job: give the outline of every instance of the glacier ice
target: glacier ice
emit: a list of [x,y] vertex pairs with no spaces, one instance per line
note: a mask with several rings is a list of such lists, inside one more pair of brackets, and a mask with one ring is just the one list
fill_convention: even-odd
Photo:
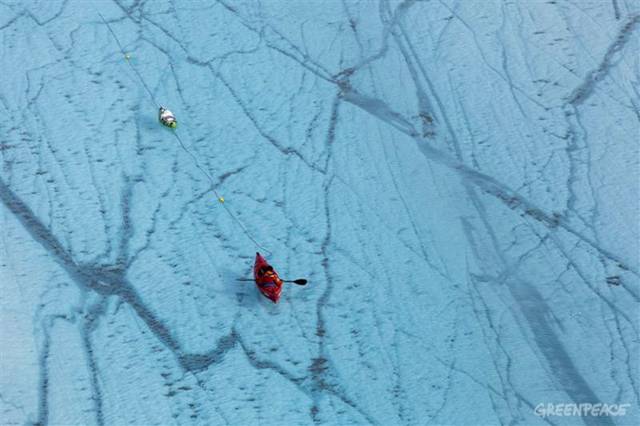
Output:
[[[1,12],[0,153],[0,423],[53,425],[198,424],[473,424],[630,425],[639,423],[640,188],[640,5],[632,0],[538,1],[238,1],[70,2],[2,2]],[[247,234],[271,252],[269,259],[285,278],[308,277],[310,285],[286,287],[278,306],[260,297],[253,284],[235,280],[249,276],[256,247]],[[600,403],[630,406],[624,415],[540,415],[539,405]],[[157,101],[170,108],[178,117],[180,143],[157,122]]]

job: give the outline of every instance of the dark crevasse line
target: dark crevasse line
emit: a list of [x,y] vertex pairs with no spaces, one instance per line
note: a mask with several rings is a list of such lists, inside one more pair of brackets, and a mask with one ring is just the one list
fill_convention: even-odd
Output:
[[[602,401],[595,393],[576,367],[561,340],[546,317],[546,313],[550,311],[544,299],[533,284],[515,276],[507,285],[527,321],[537,345],[564,390],[576,404],[589,403],[596,404]],[[589,415],[580,417],[588,425],[615,425],[610,416],[603,416],[599,418]]]
[[638,15],[632,15],[624,26],[620,30],[612,43],[607,50],[601,62],[597,68],[588,73],[583,83],[574,90],[568,99],[568,104],[576,107],[584,103],[592,94],[597,83],[605,78],[611,69],[614,55],[624,48],[637,28],[640,23],[640,14]]
[[204,354],[182,354],[180,358],[180,362],[185,371],[188,371],[193,373],[207,369],[210,365],[219,364],[223,360],[226,354],[238,344],[238,335],[234,327],[228,334],[222,336],[218,339],[214,348]]
[[227,335],[220,338],[213,349],[203,354],[197,353],[188,353],[184,352],[180,344],[171,331],[142,300],[140,296],[126,279],[122,279],[113,294],[118,296],[126,303],[133,308],[136,313],[153,333],[174,355],[184,371],[192,372],[202,371],[212,365],[222,362],[227,352],[235,346],[236,336],[233,330]]
[[[415,3],[412,1],[401,4],[398,8],[403,7],[403,13],[396,12],[393,15],[389,9],[388,0],[380,4],[386,7],[380,13],[385,12],[389,16],[398,16],[387,23],[391,26],[391,32],[403,58],[415,87],[415,93],[418,104],[418,116],[421,120],[423,137],[427,137],[431,138],[435,137],[435,130],[440,118],[436,116],[436,111],[426,90],[419,78],[419,72],[423,76],[431,95],[438,105],[440,110],[444,110],[440,101],[420,62],[412,44],[410,43],[404,27],[404,20],[406,13]],[[412,60],[412,54],[416,61]],[[402,42],[404,38],[406,45]],[[450,128],[450,123],[446,125]]]
[[312,398],[312,393],[303,385],[304,377],[300,378],[295,376],[291,373],[276,363],[258,358],[255,352],[249,348],[242,337],[236,333],[237,342],[247,358],[248,362],[257,370],[271,370],[291,383],[296,387],[304,394]]
[[487,58],[487,55],[481,47],[481,44],[478,40],[478,36],[471,25],[464,19],[453,9],[452,9],[444,2],[440,1],[440,4],[449,10],[452,15],[456,17],[459,22],[471,33],[478,52],[487,68],[491,70],[496,75],[506,83],[510,85],[509,89],[513,94],[515,102],[520,106],[519,102],[515,97],[514,91],[518,92],[532,103],[544,109],[545,106],[519,86],[513,85],[510,77],[502,74],[497,68],[493,66]]
[[[324,170],[320,169],[315,165],[310,163],[295,149],[284,146],[278,141],[262,129],[253,115],[228,82],[222,76],[222,75],[211,66],[210,62],[202,62],[190,56],[186,60],[196,65],[201,66],[208,67],[213,74],[215,78],[219,79],[227,88],[233,97],[260,134],[284,155],[293,155],[297,157],[313,170],[318,171],[324,174]],[[180,350],[174,343],[168,332],[162,328],[162,324],[156,324],[144,305],[139,302],[137,295],[125,290],[121,295],[153,329],[160,339],[175,350]],[[183,355],[179,357],[182,365],[186,370],[193,371],[198,371],[203,369],[212,363],[216,362],[219,357],[212,353],[207,354],[199,354]],[[128,216],[129,200],[131,192],[128,187],[123,194],[123,200],[122,204],[125,218]],[[232,334],[229,341],[221,341],[218,346],[234,347],[235,343],[236,335]],[[120,252],[125,253],[129,250],[126,244],[129,238],[124,237]],[[125,234],[130,233],[129,227],[125,222]],[[338,100],[336,97],[336,105]]]
[[[578,105],[567,103],[563,109],[568,128],[566,136],[567,144],[566,150],[569,161],[569,176],[567,180],[567,185],[570,196],[567,203],[566,212],[574,213],[592,233],[596,242],[601,245],[600,234],[596,225],[596,218],[598,207],[597,195],[591,180],[591,171],[589,165],[593,163],[591,156],[591,147],[588,142],[587,131],[582,119]],[[612,345],[616,342],[622,345],[621,350],[626,354],[627,378],[636,401],[640,402],[640,395],[632,366],[633,349],[629,345],[621,325],[621,317],[625,320],[635,329],[636,321],[617,307],[614,301],[609,300],[598,287],[591,284],[585,274],[581,272],[578,265],[570,259],[571,254],[562,248],[561,251],[578,274],[591,289],[610,309],[614,316],[616,327],[611,329],[605,319],[607,330],[611,339],[611,355],[613,359],[615,352]],[[594,204],[591,208],[591,217],[589,221],[574,208],[578,198],[572,185],[577,179],[578,165],[586,165],[586,170],[583,170],[583,179],[589,182],[589,186]],[[621,282],[621,274],[616,273],[601,257],[600,262],[608,284]],[[613,364],[610,374],[611,378],[618,386],[621,393],[624,385],[617,376],[618,370]],[[631,288],[626,285],[621,287],[636,301],[640,301],[640,296]],[[561,244],[558,240],[555,245],[560,248]]]
[[331,106],[331,112],[330,116],[328,129],[327,134],[325,140],[325,147],[326,155],[323,167],[324,174],[326,174],[328,170],[330,161],[332,156],[332,150],[336,137],[336,129],[338,121],[340,106],[341,102],[339,97],[335,96]]
[[51,344],[51,332],[57,320],[62,320],[69,321],[68,317],[64,315],[50,315],[45,318],[42,323],[43,331],[43,336],[42,347],[39,353],[39,358],[38,363],[39,367],[38,390],[38,417],[33,426],[44,426],[48,424],[49,420],[49,397],[50,393],[49,366],[48,364],[49,360]]
[[[451,277],[447,274],[446,266],[438,267],[431,258],[425,245],[414,214],[411,209],[394,173],[386,153],[384,161],[397,196],[401,202],[419,248],[416,249],[403,241],[404,245],[447,280],[451,282]],[[384,26],[383,31],[384,48],[373,58],[377,59],[383,56],[388,50],[388,39],[392,34],[406,59],[407,52],[403,50],[403,46],[397,42],[397,31],[395,27],[401,24],[408,11],[416,2],[409,0],[400,4],[392,11],[387,0],[379,3],[379,15]],[[407,407],[408,396],[411,392],[403,386],[404,378],[401,373],[401,363],[398,350],[396,346],[395,351],[395,361],[389,359],[393,366],[391,374],[393,375],[395,383],[391,392],[393,396],[392,403],[397,412],[398,419],[402,423],[416,423],[415,418]],[[422,123],[422,134],[426,137],[435,137],[434,114],[433,107],[422,86],[418,83],[417,71],[411,62],[407,61],[411,76],[416,84],[416,92],[418,107],[418,115]],[[379,89],[373,67],[367,67],[366,71],[369,77],[374,96],[379,96]],[[447,394],[451,386],[451,381],[447,380],[447,387],[443,393],[443,400],[441,406],[435,413],[429,416],[429,420],[434,420],[445,407],[447,403]],[[360,50],[360,58],[364,57],[365,49],[356,25],[350,25]],[[362,60],[358,66],[352,70],[352,75],[370,62]],[[379,126],[375,126],[380,140],[384,140],[383,132]],[[352,22],[347,5],[343,0],[343,7]],[[401,161],[396,152],[396,161],[401,164]]]
[[92,341],[91,334],[96,329],[100,317],[104,314],[106,306],[107,298],[103,297],[96,304],[89,307],[85,313],[84,320],[81,329],[81,338],[85,353],[87,366],[89,372],[92,391],[91,399],[93,403],[96,419],[98,426],[104,426],[103,396],[99,381],[99,371]]
[[[518,276],[517,269],[522,258],[512,264],[510,264],[504,252],[501,250],[484,206],[475,193],[474,188],[467,186],[468,191],[478,213],[485,230],[488,234],[489,248],[494,254],[500,265],[506,286],[517,306],[516,317],[521,313],[536,343],[536,350],[541,353],[565,392],[576,403],[596,403],[600,400],[574,364],[565,347],[549,322],[547,315],[551,310],[542,296],[533,284]],[[596,425],[600,423],[589,416],[582,418],[588,424]],[[600,424],[614,424],[609,417]]]
[[[497,416],[499,417],[502,424],[507,424],[509,420],[513,421],[514,415],[513,406],[522,402],[526,403],[532,410],[534,405],[524,398],[514,385],[511,379],[511,372],[513,364],[513,360],[504,344],[497,326],[486,301],[479,289],[480,280],[471,273],[467,282],[467,286],[469,290],[469,295],[475,317],[481,325],[483,322],[487,325],[480,327],[485,345],[490,354],[490,356],[494,369],[494,374],[498,376],[501,393],[495,397],[491,396],[492,406]],[[510,418],[505,418],[504,412],[498,404],[500,401],[508,409]],[[499,364],[504,356],[504,365]],[[475,292],[475,297],[471,296],[471,291]],[[516,412],[521,420],[522,415]],[[483,386],[491,386],[488,382]],[[495,400],[498,396],[501,400]],[[469,229],[464,232],[469,233]],[[463,226],[472,226],[466,224]]]
[[258,370],[269,370],[274,372],[291,383],[301,392],[314,401],[314,404],[310,410],[314,423],[321,423],[317,417],[319,413],[319,408],[315,404],[318,400],[318,393],[322,392],[326,392],[337,398],[345,404],[357,412],[371,424],[377,424],[377,422],[360,409],[351,399],[344,395],[322,379],[318,379],[317,376],[322,375],[327,368],[326,364],[328,360],[316,358],[314,359],[309,369],[311,373],[313,382],[311,386],[305,385],[306,377],[296,377],[278,364],[271,361],[258,358],[255,352],[249,348],[240,335],[236,333],[237,341],[252,367]]
[[419,148],[428,159],[454,170],[467,182],[479,187],[482,191],[498,199],[510,209],[530,217],[543,224],[551,230],[558,227],[562,228],[590,246],[623,270],[627,270],[640,277],[640,273],[636,267],[628,264],[615,254],[601,246],[591,238],[576,229],[563,217],[548,213],[507,185],[484,173],[477,171],[431,145],[431,143],[419,134],[408,121],[382,101],[360,93],[351,87],[342,94],[344,100],[359,107],[411,137],[415,140]]
[[612,4],[614,12],[615,19],[618,20],[620,19],[620,13],[619,6],[617,0],[612,0]]
[[317,302],[316,309],[317,322],[315,334],[318,338],[318,355],[312,361],[308,369],[313,384],[310,392],[313,402],[309,412],[312,420],[316,424],[322,423],[319,404],[322,394],[326,393],[337,398],[358,413],[371,424],[378,423],[341,390],[327,380],[327,376],[331,368],[331,361],[326,348],[326,338],[327,330],[324,309],[333,291],[334,283],[330,268],[330,258],[329,251],[333,229],[331,218],[330,191],[335,175],[329,173],[329,164],[333,153],[332,148],[335,140],[336,130],[339,121],[340,97],[336,96],[332,104],[332,109],[327,134],[325,141],[327,156],[325,163],[325,181],[323,185],[323,205],[326,224],[325,234],[321,243],[320,252],[322,258],[321,263],[327,285]]
[[[312,419],[315,424],[322,423],[319,414],[319,395],[326,387],[324,377],[328,362],[326,358],[325,340],[326,330],[325,319],[323,309],[333,289],[333,281],[329,269],[329,260],[327,249],[331,241],[331,235],[332,229],[329,200],[329,190],[333,177],[329,177],[323,186],[323,197],[324,211],[326,226],[325,234],[320,247],[320,252],[322,257],[321,264],[325,277],[326,287],[318,299],[316,307],[317,324],[315,333],[319,340],[318,345],[318,356],[312,360],[309,370],[314,384],[313,405],[310,409],[310,414]],[[328,154],[330,157],[331,150]]]
[[38,395],[38,417],[34,425],[41,426],[48,424],[48,402],[49,384],[48,363],[48,359],[50,351],[50,328],[46,328],[43,333],[44,337],[43,338],[42,348],[39,354],[39,372]]
[[[503,272],[500,274],[506,278],[504,282],[517,307],[516,317],[522,314],[536,344],[535,350],[539,351],[553,371],[566,394],[576,403],[596,403],[600,400],[574,364],[565,347],[552,326],[546,316],[551,310],[542,296],[533,284],[518,276],[517,269],[522,259],[510,264],[505,254],[500,248],[488,215],[483,204],[475,192],[474,188],[466,186],[472,201],[478,213],[484,228],[488,235],[489,247]],[[609,417],[601,423],[589,416],[582,419],[589,425],[604,424],[613,424]]]
[[31,209],[0,179],[0,198],[4,204],[14,215],[34,240],[38,242],[67,273],[81,289],[88,289],[104,296],[117,295],[134,308],[139,315],[162,342],[175,353],[179,353],[179,345],[171,335],[169,331],[141,301],[136,291],[125,282],[123,276],[124,272],[120,270],[102,270],[89,266],[81,266],[76,263],[58,240],[37,218]]
[[25,16],[27,13],[24,9],[23,11],[17,14],[6,22],[4,25],[0,26],[0,31],[10,27],[11,26],[21,18]]
[[[417,98],[418,116],[421,121],[422,129],[421,134],[423,138],[433,139],[436,135],[436,129],[440,122],[444,122],[446,128],[452,136],[453,129],[448,117],[444,112],[444,107],[434,87],[418,57],[414,47],[410,41],[404,27],[404,14],[395,13],[399,18],[396,23],[398,29],[391,30],[395,41],[405,62],[415,86],[415,94]],[[447,279],[451,279],[444,264],[444,270],[434,264],[429,257],[423,242],[420,238],[418,230],[404,198],[405,197],[398,193],[410,218],[414,233],[419,242],[422,254],[428,265]],[[405,2],[400,7],[404,7],[406,12],[415,2]],[[461,159],[460,150],[458,144],[454,144],[455,151]],[[420,75],[425,80],[429,93],[420,81]],[[388,2],[385,2],[386,12],[391,17],[391,13],[388,7]],[[433,98],[440,111],[434,108],[430,98]]]
[[[349,19],[350,25],[361,52],[359,61],[355,65],[345,68],[333,76],[333,80],[345,77],[351,77],[361,70],[367,68],[373,63],[387,55],[389,48],[389,39],[393,28],[415,2],[415,0],[405,0],[399,5],[393,13],[389,12],[389,19],[383,21],[382,38],[382,44],[379,50],[370,56],[364,57],[363,52],[364,48],[362,42],[358,37],[356,21],[352,18],[346,2],[343,0],[343,8]],[[379,7],[388,9],[388,3],[381,1]]]
[[257,120],[251,112],[249,108],[233,88],[222,75],[219,71],[214,70],[210,65],[209,68],[214,77],[220,81],[227,89],[234,100],[241,109],[247,118],[252,124],[258,133],[283,155],[288,156],[295,156],[307,166],[311,169],[324,175],[324,171],[314,164],[310,162],[295,148],[285,146],[275,138],[266,132],[260,125]]
[[[517,270],[519,262],[511,265],[495,239],[493,228],[489,222],[488,215],[479,199],[476,196],[472,198],[486,232],[489,234],[489,250],[493,251],[499,263],[505,277],[505,284],[517,307],[516,318],[522,314],[536,344],[537,351],[541,353],[552,370],[565,393],[576,403],[596,403],[601,401],[581,374],[573,362],[561,340],[557,335],[546,316],[551,310],[545,300],[532,283],[526,281],[518,276]],[[612,419],[608,418],[599,423],[590,416],[586,416],[582,419],[589,425],[605,424],[613,425]],[[474,192],[474,189],[469,187],[469,191]]]
[[[544,300],[535,288],[529,288],[529,284],[518,281],[519,287],[509,288],[533,332],[537,345],[551,366],[560,369],[560,381],[567,392],[576,402],[588,401],[594,403],[599,401],[588,384],[580,374],[544,316],[539,314],[537,309],[532,310],[530,306],[542,306],[549,310]],[[492,184],[483,189],[492,189],[491,193],[506,201],[508,206],[513,209],[518,206],[511,197],[505,199],[504,194],[517,195],[513,190],[505,191],[497,181],[474,170],[467,168],[460,162],[456,164],[445,157],[443,153],[437,152],[441,159],[446,160],[457,170],[477,182],[480,178],[483,182]],[[504,268],[509,264],[500,249],[483,206],[474,189],[469,186],[469,178],[463,181],[490,237],[490,241]],[[448,131],[453,139],[459,162],[461,155],[453,129],[449,127]],[[552,345],[548,346],[544,338],[551,335]],[[427,147],[426,142],[423,137],[421,150]],[[433,155],[436,150],[429,146],[429,153]],[[529,216],[532,212],[530,206],[525,211]],[[403,30],[406,42],[410,44],[406,34]],[[533,305],[529,305],[526,301],[534,300]],[[554,221],[546,221],[550,224],[557,226]],[[421,86],[416,84],[417,90],[421,91]],[[414,134],[410,135],[415,139],[420,139]],[[409,67],[412,62],[406,57]],[[537,220],[546,219],[538,215]],[[375,107],[374,114],[378,111],[379,107]],[[441,110],[441,114],[446,116],[445,111]],[[406,56],[406,51],[401,49],[402,53]],[[402,40],[397,40],[400,46]],[[519,197],[521,203],[524,197]],[[389,115],[384,113],[383,118]],[[360,102],[361,106],[367,104]],[[522,292],[529,290],[526,294]]]
[[[568,142],[565,149],[569,164],[569,172],[566,185],[569,195],[564,215],[571,213],[584,224],[584,226],[592,231],[595,243],[601,246],[601,242],[593,217],[593,210],[597,208],[597,200],[591,180],[590,166],[591,162],[591,148],[588,142],[587,128],[580,113],[580,106],[593,94],[596,84],[607,76],[611,68],[614,55],[626,45],[640,22],[640,15],[635,15],[630,17],[628,21],[620,30],[615,40],[606,51],[599,67],[588,73],[584,81],[573,92],[563,106],[563,112],[567,125],[567,131],[563,138]],[[595,205],[592,209],[592,217],[590,222],[575,209],[578,197],[574,189],[574,184],[579,181],[580,177],[588,182]],[[620,276],[611,270],[601,259],[606,275],[607,284],[612,280],[620,281]],[[635,301],[640,302],[640,295],[637,290],[626,285],[621,286]],[[579,178],[579,165],[588,165]],[[633,105],[633,97],[630,101]]]
[[[496,375],[498,376],[502,393],[501,396],[510,413],[513,417],[514,397],[516,403],[520,401],[527,402],[529,406],[534,407],[520,393],[516,388],[511,378],[513,359],[503,341],[500,331],[492,314],[489,303],[483,297],[481,284],[489,282],[490,278],[485,275],[481,276],[468,272],[467,286],[469,290],[469,296],[475,316],[480,323],[484,322],[487,325],[480,327],[485,344],[490,352]],[[475,228],[470,219],[462,217],[461,221],[462,227],[474,256],[480,264],[489,265],[497,263],[494,253],[479,249],[482,245],[480,240],[475,237]],[[495,233],[490,229],[486,229],[491,241],[495,243]],[[479,206],[479,200],[475,199],[476,194],[470,189],[473,204]],[[494,409],[498,417],[502,415],[494,401]],[[500,365],[500,353],[506,360],[504,365]],[[493,347],[489,337],[493,337]],[[501,423],[506,423],[505,419],[501,419]],[[496,274],[500,276],[506,273],[506,271],[501,274]],[[470,293],[475,292],[475,297]],[[482,212],[478,215],[482,218]]]
[[120,204],[122,211],[122,223],[120,227],[120,236],[118,258],[115,265],[126,265],[126,259],[129,253],[129,244],[134,233],[134,229],[130,214],[131,212],[131,204],[133,196],[133,190],[136,184],[141,181],[142,178],[138,178],[132,181],[126,176],[124,176],[125,185],[121,193],[121,199]]
[[[572,227],[567,220],[557,215],[547,213],[532,202],[507,185],[488,175],[473,169],[430,145],[429,141],[425,139],[403,115],[393,110],[383,101],[359,92],[352,86],[349,80],[349,73],[337,74],[340,78],[325,79],[341,88],[341,99],[358,107],[399,130],[414,139],[427,158],[455,170],[471,183],[479,187],[485,192],[497,198],[510,208],[529,216],[544,224],[551,230],[557,227],[561,227],[595,249],[611,261],[615,262],[621,269],[629,271],[640,277],[640,273],[636,267],[627,264],[618,256],[597,244],[597,242]],[[293,57],[291,53],[287,52],[268,43],[268,47],[288,57]],[[318,75],[317,70],[309,68],[308,64],[295,57],[296,62]],[[280,35],[279,36],[287,41],[294,50],[299,51],[297,47]],[[246,27],[255,32],[259,32],[244,21]],[[234,8],[229,8],[237,15],[242,19]]]
[[80,269],[76,264],[57,238],[37,219],[31,209],[5,184],[4,180],[0,179],[0,199],[3,203],[14,215],[20,222],[35,241],[39,242],[52,257],[57,262],[72,276],[78,278],[82,275]]
[[[217,3],[221,5],[228,11],[232,13],[247,29],[256,34],[262,39],[264,39],[268,47],[289,58],[303,67],[307,69],[319,78],[329,82],[335,82],[329,70],[320,64],[314,61],[308,54],[304,52],[297,46],[285,37],[272,26],[267,24],[257,28],[250,23],[248,19],[242,16],[235,7],[221,0],[217,0]],[[281,47],[275,43],[265,38],[269,35],[275,35],[278,39],[286,44],[294,53],[289,52],[286,48]]]
[[224,355],[234,345],[230,345],[228,339],[222,338],[212,350],[204,354],[195,354],[185,353],[171,331],[143,301],[141,297],[126,277],[126,271],[119,267],[111,268],[77,264],[57,239],[37,218],[32,210],[0,179],[0,199],[4,204],[15,216],[32,238],[43,246],[56,262],[61,265],[70,277],[81,289],[90,290],[102,296],[116,296],[133,308],[136,313],[153,333],[176,357],[181,367],[186,371],[196,371],[204,369],[213,364],[221,362]]
[[[479,201],[473,190],[468,184],[475,184],[488,193],[499,199],[511,209],[518,210],[544,224],[551,230],[559,226],[563,228],[589,244],[605,256],[617,262],[618,266],[624,269],[630,269],[615,256],[602,248],[597,243],[574,229],[560,217],[549,215],[544,212],[515,191],[493,178],[470,168],[431,146],[412,129],[406,121],[398,118],[398,114],[394,114],[384,102],[367,96],[354,95],[354,90],[343,84],[342,88],[348,90],[344,99],[364,109],[368,112],[414,138],[423,152],[429,158],[458,171],[462,176],[472,199]],[[521,304],[521,310],[532,328],[538,346],[551,366],[561,368],[563,373],[560,378],[563,386],[568,393],[576,401],[586,400],[593,401],[597,400],[594,393],[572,363],[571,359],[555,334],[553,336],[554,341],[558,345],[553,348],[546,347],[541,339],[546,334],[553,331],[545,318],[539,316]],[[544,305],[544,301],[539,293],[535,292],[525,295]],[[494,235],[492,245],[499,251]],[[492,228],[486,219],[487,232]],[[516,299],[524,294],[513,293]]]
[[385,102],[379,99],[362,94],[357,91],[349,84],[347,79],[339,83],[342,90],[341,97],[344,101],[348,102],[358,107],[402,132],[413,137],[417,137],[418,133],[411,122],[407,120],[404,116],[397,112],[392,110]]
[[[318,401],[318,394],[321,392],[327,392],[337,398],[360,414],[371,424],[377,424],[374,420],[359,408],[352,400],[333,388],[321,378],[319,376],[325,374],[327,359],[315,358],[309,368],[312,382],[310,385],[305,384],[307,377],[297,377],[275,362],[258,358],[256,352],[250,349],[240,334],[237,333],[234,328],[233,332],[235,337],[235,341],[240,347],[244,353],[252,367],[258,370],[269,370],[274,372],[295,386],[301,392],[314,401],[314,403]],[[310,410],[315,423],[319,410],[317,406],[313,405]]]
[[[598,242],[597,230],[582,217],[575,207],[578,198],[574,190],[574,185],[578,180],[578,164],[590,164],[579,156],[590,152],[587,140],[587,131],[581,120],[579,108],[593,93],[597,83],[601,81],[606,77],[613,65],[613,58],[620,50],[624,48],[631,38],[633,33],[640,21],[640,15],[635,15],[630,17],[628,21],[619,31],[613,42],[607,49],[599,66],[587,74],[584,80],[570,95],[563,108],[565,119],[567,123],[567,132],[563,139],[567,140],[566,153],[569,163],[569,172],[567,180],[567,189],[569,193],[565,214],[572,213],[587,227],[591,228],[596,236],[595,241]],[[640,300],[639,296],[627,289],[636,300]],[[585,179],[589,179],[589,174],[587,170]]]

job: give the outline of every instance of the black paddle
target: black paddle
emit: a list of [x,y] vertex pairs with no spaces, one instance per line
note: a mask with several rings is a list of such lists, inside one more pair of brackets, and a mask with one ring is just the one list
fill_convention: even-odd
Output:
[[[307,284],[307,280],[305,279],[297,279],[295,280],[282,280],[283,282],[292,283],[302,286],[306,285]],[[256,281],[253,279],[235,279],[238,281]]]

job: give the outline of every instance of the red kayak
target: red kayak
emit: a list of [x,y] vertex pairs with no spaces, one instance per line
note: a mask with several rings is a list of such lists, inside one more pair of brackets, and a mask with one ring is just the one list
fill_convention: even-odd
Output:
[[280,297],[283,283],[271,265],[257,252],[254,267],[254,279],[258,288],[263,295],[275,303],[277,303]]

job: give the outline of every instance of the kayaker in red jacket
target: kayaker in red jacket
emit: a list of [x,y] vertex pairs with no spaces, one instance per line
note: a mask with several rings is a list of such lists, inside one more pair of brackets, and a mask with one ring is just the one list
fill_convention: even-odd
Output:
[[274,270],[259,253],[256,253],[256,263],[254,267],[254,273],[255,281],[262,294],[271,300],[276,304],[280,296],[283,282]]

